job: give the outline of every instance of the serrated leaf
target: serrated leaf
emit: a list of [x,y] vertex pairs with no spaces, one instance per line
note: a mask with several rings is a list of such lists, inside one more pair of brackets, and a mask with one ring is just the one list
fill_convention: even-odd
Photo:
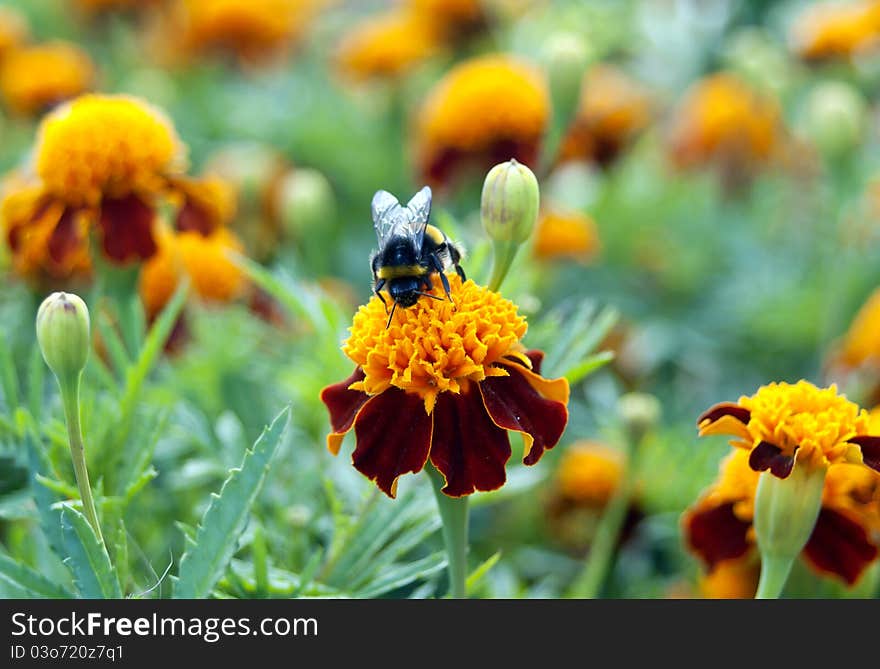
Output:
[[0,554],[0,581],[4,581],[29,597],[40,599],[48,598],[55,599],[68,599],[74,596],[64,588],[27,566],[16,561],[5,555]]
[[61,533],[66,555],[63,561],[73,574],[74,582],[81,597],[88,599],[122,598],[120,586],[104,545],[99,539],[83,514],[71,506],[65,504],[60,514]]
[[234,553],[239,538],[245,527],[250,509],[268,472],[269,464],[289,423],[290,409],[286,407],[263,432],[252,448],[247,451],[240,467],[231,471],[219,494],[213,496],[196,533],[196,543],[187,550],[181,559],[173,594],[175,598],[195,599],[207,597],[222,575]]

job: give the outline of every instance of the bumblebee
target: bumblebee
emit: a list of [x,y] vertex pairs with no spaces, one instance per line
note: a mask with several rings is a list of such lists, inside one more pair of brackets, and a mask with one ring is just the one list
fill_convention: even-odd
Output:
[[453,270],[465,281],[465,274],[460,265],[462,250],[437,227],[429,223],[432,195],[431,187],[425,186],[404,206],[389,192],[382,190],[377,191],[372,200],[371,211],[378,242],[378,250],[373,252],[370,260],[373,277],[373,291],[387,307],[387,302],[381,292],[385,288],[393,301],[388,323],[388,328],[397,306],[408,307],[414,305],[421,296],[436,299],[443,299],[430,293],[433,287],[431,276],[437,272],[447,297],[451,301],[449,282],[446,273]]

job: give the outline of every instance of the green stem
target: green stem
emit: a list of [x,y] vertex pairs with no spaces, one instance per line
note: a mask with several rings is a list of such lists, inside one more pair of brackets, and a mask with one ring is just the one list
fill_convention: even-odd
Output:
[[90,486],[85,457],[80,418],[80,404],[79,399],[80,381],[81,373],[71,384],[60,385],[68,432],[70,450],[77,483],[86,517],[94,530],[99,541],[103,544],[104,542]]
[[442,523],[442,532],[447,553],[450,586],[449,591],[450,597],[456,599],[463,599],[467,597],[466,590],[468,539],[468,497],[455,498],[449,497],[440,491],[445,484],[444,477],[430,464],[425,468],[432,482]]
[[518,244],[511,242],[495,242],[494,247],[492,272],[488,285],[490,291],[498,291],[511,266],[519,248]]
[[794,562],[794,558],[779,556],[765,556],[762,557],[760,577],[755,599],[778,599],[786,583]]
[[621,533],[631,501],[634,480],[632,464],[627,464],[627,470],[621,483],[616,489],[604,511],[591,544],[585,566],[571,588],[568,596],[572,598],[591,599],[598,597],[606,580],[610,565],[615,554]]

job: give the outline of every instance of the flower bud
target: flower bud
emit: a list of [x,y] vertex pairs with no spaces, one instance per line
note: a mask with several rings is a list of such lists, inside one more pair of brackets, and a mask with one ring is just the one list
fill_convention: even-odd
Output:
[[802,550],[813,532],[821,507],[826,471],[825,467],[813,467],[797,461],[788,478],[782,479],[767,471],[760,475],[754,503],[754,527],[759,549],[764,560],[781,559],[793,560]]
[[481,217],[484,228],[491,239],[497,242],[511,242],[519,244],[527,240],[536,224],[539,206],[539,186],[534,173],[526,166],[512,160],[497,165],[488,172],[483,185],[481,200]]
[[87,361],[90,345],[90,322],[88,308],[81,298],[72,293],[56,292],[48,296],[39,307],[36,319],[36,330],[37,338],[44,360],[55,375],[62,387],[77,381]]
[[618,402],[618,413],[633,442],[638,443],[657,423],[660,417],[661,411],[660,403],[654,395],[645,393],[631,392],[621,396]]
[[289,234],[297,236],[320,225],[326,225],[335,218],[335,197],[330,183],[322,173],[313,169],[299,168],[289,172],[283,179],[279,187],[278,206],[285,230]]
[[829,157],[839,156],[855,149],[862,140],[867,128],[867,102],[858,90],[850,84],[839,81],[828,81],[817,85],[809,94],[804,109],[805,113],[802,123],[803,130],[815,144],[819,150]]
[[564,110],[564,117],[568,118],[574,111],[579,99],[583,76],[589,62],[589,53],[582,36],[576,33],[561,31],[550,35],[544,47],[543,56],[549,76],[551,94],[556,108]]

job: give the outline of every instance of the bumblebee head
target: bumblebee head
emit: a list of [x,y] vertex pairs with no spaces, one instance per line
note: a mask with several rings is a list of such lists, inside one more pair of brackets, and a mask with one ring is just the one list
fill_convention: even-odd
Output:
[[414,305],[418,300],[421,292],[420,290],[422,283],[420,278],[416,277],[399,277],[389,282],[389,293],[395,303],[403,307],[409,307]]

